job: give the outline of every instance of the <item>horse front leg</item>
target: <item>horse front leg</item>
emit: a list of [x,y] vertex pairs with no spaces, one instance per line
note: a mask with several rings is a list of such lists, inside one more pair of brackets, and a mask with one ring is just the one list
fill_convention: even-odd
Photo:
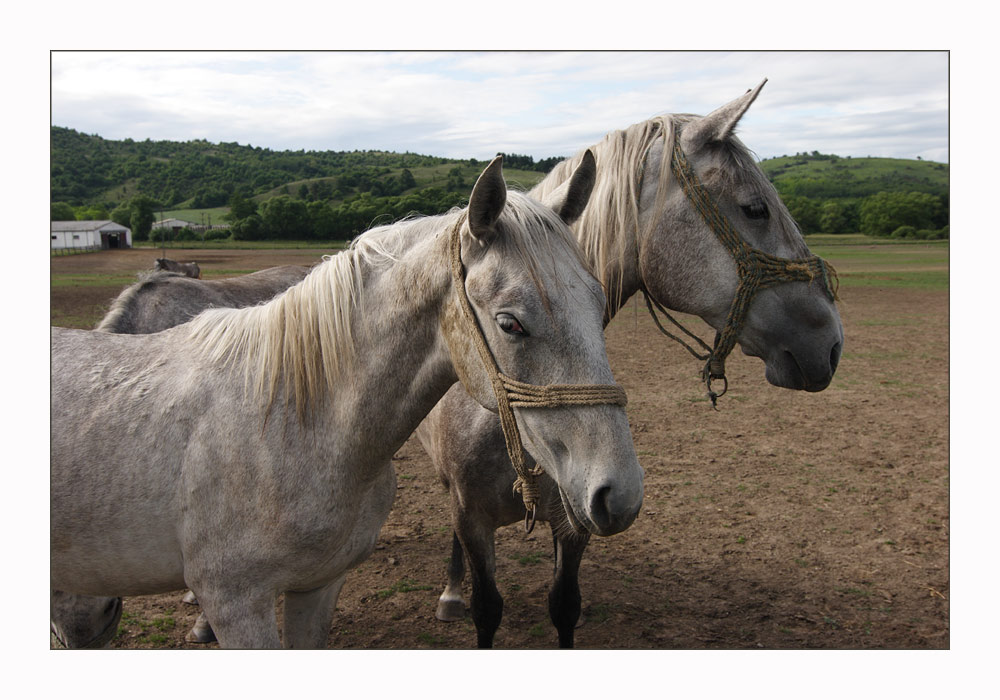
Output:
[[438,620],[446,622],[452,622],[464,619],[466,604],[462,596],[462,583],[465,573],[464,551],[458,536],[453,531],[452,551],[448,566],[448,581],[444,590],[440,596],[435,615]]
[[589,541],[589,534],[558,534],[554,528],[553,539],[555,554],[554,578],[548,599],[550,619],[557,630],[560,648],[574,648],[574,633],[581,612],[581,597],[578,576],[583,554]]
[[216,636],[221,647],[231,649],[281,648],[275,612],[275,596],[273,592],[261,589],[248,589],[244,587],[208,588],[196,585],[192,586],[196,593],[206,621],[211,621],[211,630]]
[[477,631],[477,648],[492,648],[494,637],[502,618],[503,600],[495,584],[495,532],[491,523],[476,523],[473,518],[466,517],[458,518],[456,531],[464,549],[471,575],[472,590],[471,601],[471,612]]
[[326,647],[337,600],[346,578],[345,574],[332,583],[314,590],[304,592],[286,591],[284,598],[284,620],[283,627],[284,647],[291,649],[321,649]]

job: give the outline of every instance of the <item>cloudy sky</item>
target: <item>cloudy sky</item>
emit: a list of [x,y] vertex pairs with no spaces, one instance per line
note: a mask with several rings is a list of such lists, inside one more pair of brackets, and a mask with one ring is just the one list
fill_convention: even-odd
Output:
[[948,162],[949,58],[943,51],[576,52],[106,52],[55,51],[51,58],[51,123],[111,139],[232,141],[279,150],[333,150],[378,149],[484,160],[499,151],[543,157],[570,155],[599,140],[605,133],[665,112],[707,113],[767,78],[767,86],[741,124],[740,137],[761,158],[814,150],[841,155],[913,158]]

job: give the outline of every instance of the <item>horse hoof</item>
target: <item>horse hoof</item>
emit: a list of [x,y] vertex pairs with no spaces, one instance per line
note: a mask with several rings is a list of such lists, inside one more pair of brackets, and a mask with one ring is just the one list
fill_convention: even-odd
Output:
[[196,622],[193,628],[187,634],[185,638],[188,642],[203,644],[211,643],[217,641],[216,636],[209,623],[202,615]]
[[453,622],[461,620],[465,617],[465,604],[460,600],[439,600],[436,612],[436,618],[441,621],[446,622]]
[[191,605],[198,605],[197,598],[193,591],[190,590],[183,596],[182,601],[183,603]]
[[185,638],[188,642],[200,644],[208,644],[218,641],[213,631],[210,628],[206,631],[201,631],[194,629],[188,632]]

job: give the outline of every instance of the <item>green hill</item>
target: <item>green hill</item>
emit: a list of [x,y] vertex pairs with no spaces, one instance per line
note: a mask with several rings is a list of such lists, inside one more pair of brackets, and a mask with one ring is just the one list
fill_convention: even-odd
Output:
[[798,196],[820,199],[861,199],[882,192],[922,192],[947,199],[949,186],[949,165],[940,163],[920,160],[882,158],[848,158],[815,153],[767,159],[761,162],[761,167],[783,197]]
[[[140,193],[171,209],[205,209],[227,205],[234,191],[262,202],[281,193],[338,203],[365,192],[377,197],[403,195],[433,186],[448,191],[463,191],[465,196],[486,163],[471,159],[461,160],[416,154],[379,151],[278,151],[233,143],[153,141],[115,141],[61,127],[51,127],[51,202],[65,202],[73,206],[103,206],[109,210]],[[537,164],[530,157],[513,154],[505,159],[505,172],[510,180],[523,180],[525,187],[535,183],[559,158],[548,159]]]
[[[113,218],[129,224],[132,208],[144,207],[143,225],[131,225],[141,241],[155,211],[197,223],[221,224],[231,217],[233,237],[348,238],[368,228],[375,221],[392,220],[412,213],[435,214],[464,203],[485,162],[383,151],[278,151],[234,143],[110,140],[61,127],[51,127],[51,198],[54,217]],[[949,194],[949,165],[921,160],[840,157],[813,152],[764,160],[761,164],[804,233],[847,233],[861,231],[875,236],[947,237]],[[536,184],[561,158],[553,157],[536,162],[529,156],[505,153],[504,172],[509,183],[524,190]],[[226,216],[240,203],[240,216]]]

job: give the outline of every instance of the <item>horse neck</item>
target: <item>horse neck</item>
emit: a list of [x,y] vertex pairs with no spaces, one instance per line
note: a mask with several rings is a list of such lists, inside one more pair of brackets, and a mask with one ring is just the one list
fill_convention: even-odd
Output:
[[[610,319],[643,285],[638,259],[640,237],[649,229],[651,212],[659,205],[656,173],[660,159],[646,158],[661,151],[662,134],[669,128],[666,118],[657,118],[631,126],[627,129],[609,133],[601,142],[590,147],[598,162],[598,175],[589,203],[580,219],[571,226],[584,253],[604,286],[608,302],[606,320]],[[582,159],[583,152],[557,165],[529,194],[537,199],[543,199],[570,178]]]
[[211,366],[229,367],[235,381],[244,380],[250,402],[258,402],[271,424],[298,422],[318,440],[326,434],[350,452],[353,445],[372,446],[372,450],[354,450],[364,460],[398,448],[435,403],[456,380],[438,321],[451,288],[446,234],[437,235],[454,217],[444,217],[444,221],[415,223],[369,232],[346,251],[320,265],[305,279],[266,304],[239,309],[208,309],[188,324],[190,341]]
[[334,423],[376,459],[391,457],[457,378],[442,334],[440,317],[450,296],[451,281],[448,264],[448,235],[415,235],[408,240],[405,249],[394,251],[395,261],[363,262],[361,294],[352,314],[353,358],[326,404]]

